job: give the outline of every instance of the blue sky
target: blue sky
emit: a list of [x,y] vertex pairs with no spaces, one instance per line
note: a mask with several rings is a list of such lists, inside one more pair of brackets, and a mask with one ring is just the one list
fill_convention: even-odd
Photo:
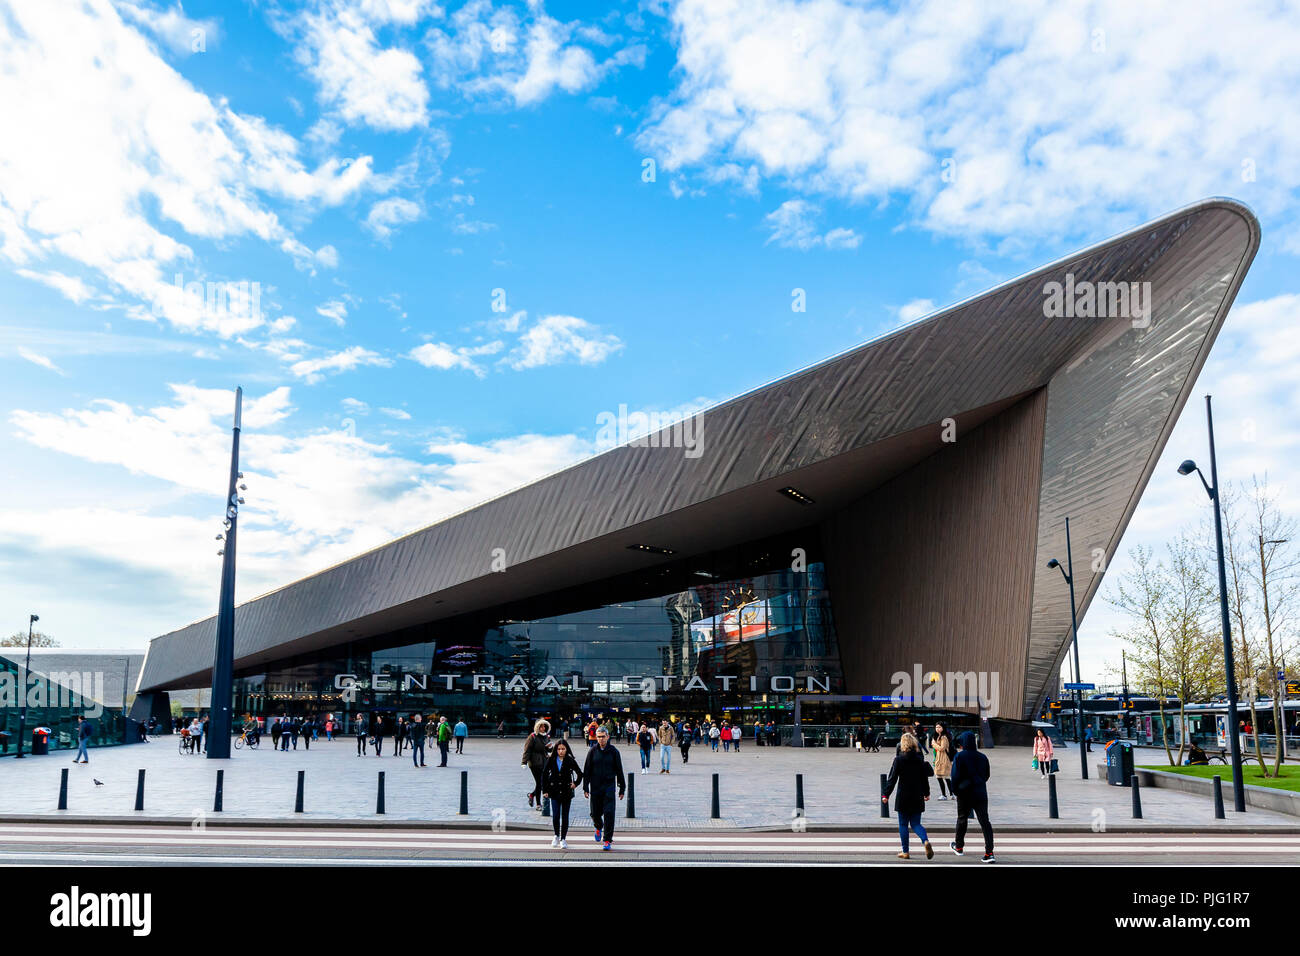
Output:
[[[0,513],[0,607],[15,630],[32,610],[66,646],[132,646],[215,610],[216,551],[231,389],[246,388],[248,503],[242,524],[239,598],[246,599],[594,453],[598,413],[619,408],[685,412],[737,394],[1208,194],[1245,200],[1264,222],[1264,245],[1196,393],[1215,392],[1226,478],[1279,477],[1300,464],[1295,319],[1298,310],[1300,13],[1281,4],[1045,3],[644,2],[605,5],[382,0],[173,4],[92,0],[75,9],[0,0],[0,303],[0,473],[9,492]],[[1164,542],[1203,502],[1172,474],[1182,457],[1205,456],[1200,401],[1191,403],[1123,544]],[[199,309],[175,287],[256,282],[258,309]],[[1119,656],[1107,633],[1119,620],[1099,602],[1084,624],[1084,669]],[[806,290],[807,312],[791,312],[792,289]],[[1300,490],[1278,488],[1294,515]]]

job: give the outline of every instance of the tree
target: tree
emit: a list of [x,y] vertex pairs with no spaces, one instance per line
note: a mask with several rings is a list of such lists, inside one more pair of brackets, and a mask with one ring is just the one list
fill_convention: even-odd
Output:
[[[26,647],[28,642],[28,636],[26,632],[19,631],[5,638],[0,638],[0,647]],[[56,647],[60,646],[59,642],[42,632],[36,632],[32,633],[31,647]]]
[[[1245,544],[1239,516],[1240,500],[1237,492],[1229,485],[1221,489],[1220,498],[1229,619],[1233,642],[1238,685],[1242,690],[1250,711],[1250,723],[1255,755],[1262,774],[1268,775],[1259,743],[1259,725],[1256,701],[1258,696],[1260,651],[1254,620],[1258,605],[1250,577],[1249,560],[1250,551]],[[1209,543],[1207,550],[1211,553],[1216,549],[1210,531],[1207,535]],[[1230,728],[1230,732],[1237,733],[1237,728]]]
[[1258,550],[1258,565],[1250,569],[1253,584],[1259,589],[1267,672],[1266,681],[1270,694],[1275,731],[1274,777],[1280,776],[1283,748],[1283,740],[1286,730],[1283,702],[1285,698],[1285,677],[1282,664],[1288,652],[1287,642],[1294,608],[1300,597],[1300,560],[1296,556],[1297,523],[1280,512],[1275,494],[1270,492],[1266,474],[1262,482],[1254,477],[1251,495],[1252,512],[1249,530],[1254,534]]

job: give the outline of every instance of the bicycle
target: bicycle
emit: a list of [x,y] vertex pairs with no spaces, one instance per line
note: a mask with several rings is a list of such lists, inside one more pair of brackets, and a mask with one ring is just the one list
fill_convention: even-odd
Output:
[[257,749],[260,744],[260,734],[256,734],[250,735],[248,731],[244,731],[234,740],[234,748],[240,749],[247,745],[251,749]]
[[183,755],[187,753],[193,753],[193,742],[190,734],[187,729],[182,729],[178,736],[178,750],[179,754]]

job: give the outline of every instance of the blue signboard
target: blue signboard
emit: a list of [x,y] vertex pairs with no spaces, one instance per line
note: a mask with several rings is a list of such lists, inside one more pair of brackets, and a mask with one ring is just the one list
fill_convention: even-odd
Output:
[[1094,683],[1065,683],[1063,687],[1067,690],[1077,690],[1082,691],[1095,690],[1096,686]]

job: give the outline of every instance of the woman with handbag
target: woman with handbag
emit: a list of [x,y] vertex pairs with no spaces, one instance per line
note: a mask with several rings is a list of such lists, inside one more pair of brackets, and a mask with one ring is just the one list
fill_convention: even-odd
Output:
[[897,788],[895,811],[897,816],[901,846],[900,859],[910,859],[909,846],[909,830],[913,831],[922,840],[927,859],[931,859],[934,855],[932,846],[921,820],[930,792],[928,779],[933,773],[933,769],[921,753],[917,738],[912,733],[905,733],[900,741],[898,753],[892,765],[882,793],[882,802],[888,803],[890,794]]
[[929,739],[934,758],[934,773],[939,785],[940,792],[939,801],[949,800],[950,780],[953,752],[952,738],[942,724],[935,724],[935,734]]
[[543,792],[550,798],[554,835],[550,846],[567,849],[566,839],[569,822],[570,805],[575,791],[583,776],[565,740],[561,739],[555,743],[552,755],[547,758],[542,772],[541,785]]
[[1043,729],[1039,728],[1034,739],[1033,752],[1035,765],[1040,772],[1040,779],[1044,780],[1051,771],[1051,764],[1054,752],[1053,746]]

